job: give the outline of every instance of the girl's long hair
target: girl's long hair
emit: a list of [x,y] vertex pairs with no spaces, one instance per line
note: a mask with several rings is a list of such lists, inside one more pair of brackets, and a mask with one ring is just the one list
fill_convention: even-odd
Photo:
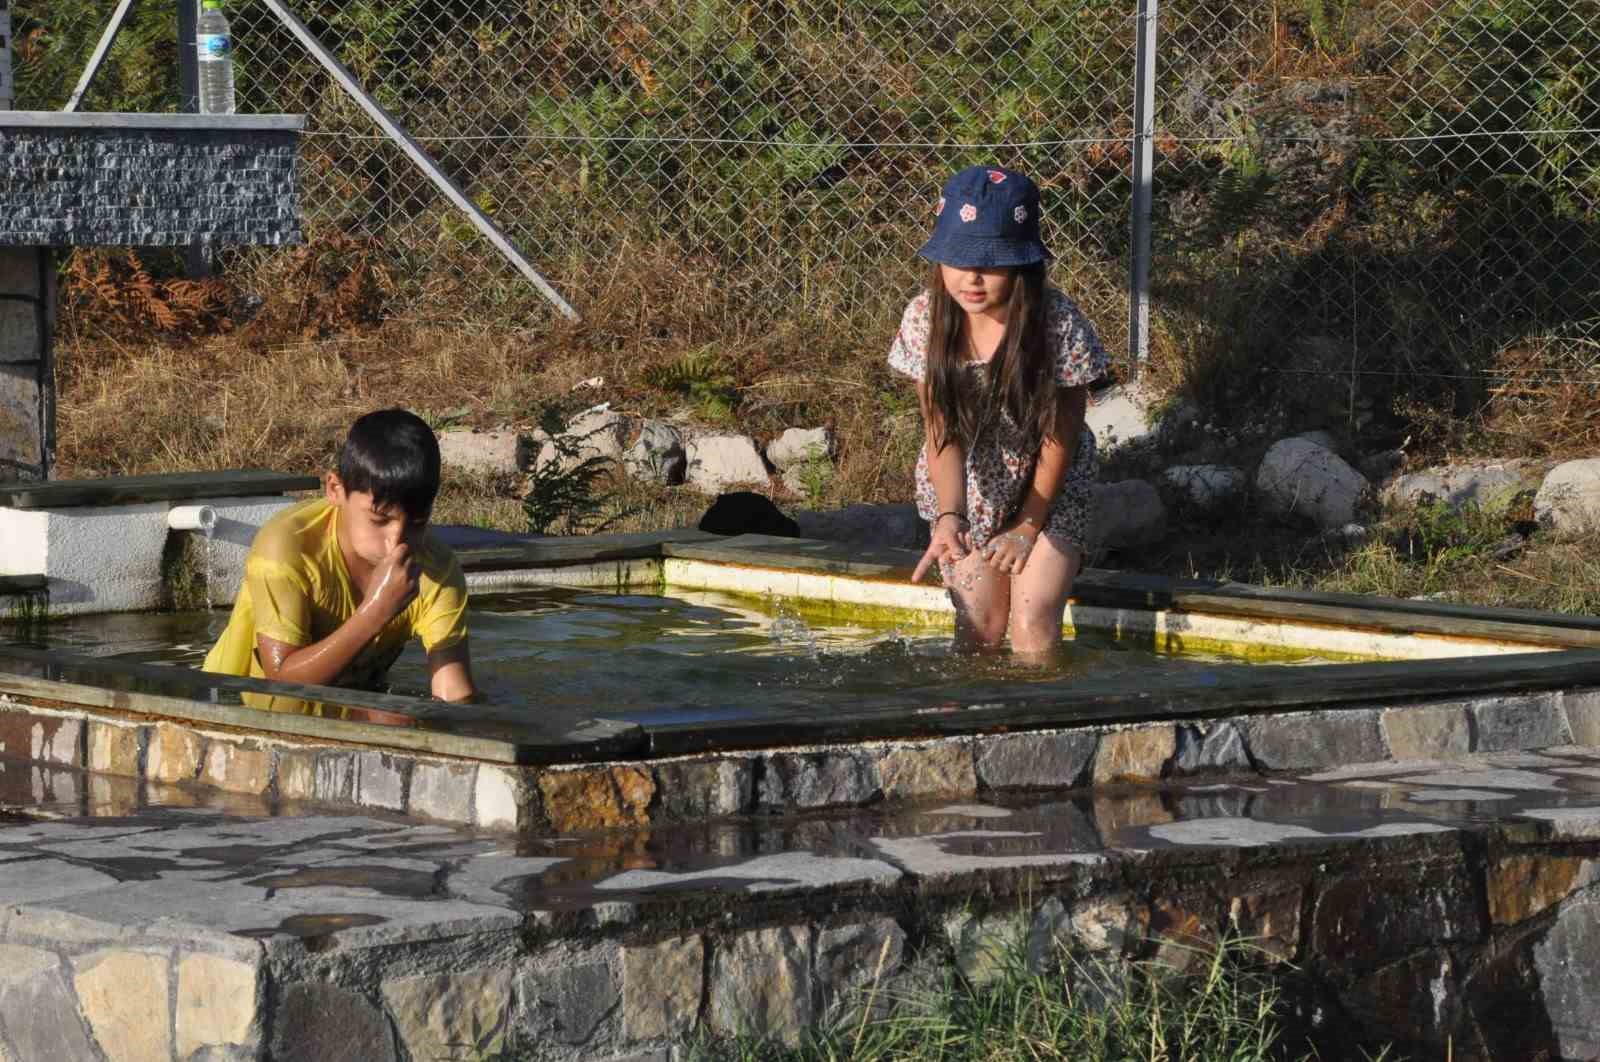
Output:
[[939,263],[933,263],[928,283],[930,298],[930,330],[926,374],[930,404],[940,419],[933,438],[940,451],[953,441],[969,452],[990,419],[1003,411],[1024,431],[1030,451],[1039,449],[1045,438],[1055,436],[1057,401],[1053,382],[1054,360],[1045,343],[1045,263],[1015,267],[1004,336],[978,387],[973,386],[966,366],[969,343],[966,314],[945,289]]

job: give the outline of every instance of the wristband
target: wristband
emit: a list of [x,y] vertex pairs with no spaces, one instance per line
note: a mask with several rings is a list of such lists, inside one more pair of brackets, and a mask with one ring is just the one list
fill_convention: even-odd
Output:
[[964,523],[971,523],[965,515],[958,511],[951,510],[939,513],[934,522],[936,524],[946,516],[953,516]]

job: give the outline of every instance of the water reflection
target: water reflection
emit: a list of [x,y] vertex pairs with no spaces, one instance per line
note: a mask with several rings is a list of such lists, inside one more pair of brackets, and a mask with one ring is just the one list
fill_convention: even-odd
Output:
[[[1040,684],[1180,671],[1202,680],[1217,658],[1152,653],[1088,633],[1063,643],[1047,666],[1018,666],[1005,654],[974,655],[952,652],[949,632],[934,629],[809,623],[782,604],[705,592],[675,592],[673,596],[544,588],[474,597],[470,624],[475,674],[490,703],[510,709],[620,718],[653,723],[710,723],[858,699],[964,704],[987,691],[1014,696]],[[76,616],[53,619],[32,642],[43,647],[137,662],[196,668],[227,620],[223,611]],[[413,643],[391,670],[392,692],[425,696],[429,685],[425,656]]]

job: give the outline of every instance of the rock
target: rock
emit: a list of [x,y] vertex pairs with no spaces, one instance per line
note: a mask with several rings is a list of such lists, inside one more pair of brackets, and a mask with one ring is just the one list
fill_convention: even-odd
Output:
[[382,1013],[361,994],[330,983],[310,981],[293,983],[284,987],[273,1020],[272,1058],[292,1058],[309,1062],[394,1062],[397,1056],[388,1024]]
[[1228,915],[1229,924],[1239,937],[1244,938],[1255,952],[1273,962],[1292,961],[1298,948],[1301,924],[1302,894],[1298,887],[1282,891],[1256,892],[1231,897]]
[[699,936],[666,940],[649,947],[625,948],[622,953],[623,975],[622,1020],[624,1038],[629,1041],[650,1040],[679,1036],[693,1026],[699,1011],[704,981],[704,944]]
[[1570,743],[1571,736],[1558,694],[1534,694],[1525,696],[1507,695],[1473,702],[1469,707],[1473,718],[1474,752],[1520,751],[1546,748]]
[[466,824],[471,822],[473,788],[475,784],[475,767],[470,764],[431,763],[419,760],[414,765],[410,782],[408,811],[412,814],[444,821]]
[[169,969],[166,955],[119,950],[94,953],[74,959],[74,981],[82,1013],[111,1060],[165,1059],[172,1055],[169,1009]]
[[648,808],[656,792],[655,779],[648,770],[630,766],[617,766],[541,772],[538,777],[545,814],[555,829],[561,833],[608,828],[624,825],[641,825],[649,822]]
[[1026,953],[1030,924],[1024,916],[1016,912],[1005,913],[997,912],[982,916],[961,912],[945,919],[945,933],[954,952],[957,969],[973,986],[987,985],[1003,977],[1015,952]]
[[813,460],[830,460],[833,453],[835,442],[832,432],[824,426],[809,429],[793,428],[787,429],[769,444],[766,450],[767,460],[780,471],[785,471]]
[[21,1060],[98,1058],[74,1001],[74,996],[62,977],[59,958],[53,953],[16,945],[0,944],[0,1024]]
[[526,471],[569,470],[594,457],[617,460],[622,457],[624,443],[630,431],[630,418],[610,410],[606,403],[579,413],[569,419],[565,430],[554,438],[540,429],[530,434],[530,449],[538,448],[533,463],[524,465]]
[[639,436],[623,453],[623,463],[628,474],[634,478],[666,485],[678,485],[684,481],[687,465],[687,457],[682,435],[676,428],[659,420],[647,419],[642,422]]
[[534,444],[519,432],[509,429],[486,430],[455,429],[439,432],[438,440],[442,465],[472,472],[488,474],[517,474],[526,466],[534,450]]
[[661,763],[655,768],[656,790],[660,795],[662,818],[669,820],[699,819],[743,813],[751,808],[754,795],[754,761],[750,759],[727,759],[710,762],[693,760]]
[[1366,456],[1358,461],[1357,468],[1368,480],[1376,483],[1384,481],[1404,463],[1404,454],[1402,450],[1393,449]]
[[404,1045],[412,1058],[451,1058],[465,1054],[475,1057],[498,1054],[505,1046],[512,993],[512,977],[509,968],[400,978],[383,983],[382,995]]
[[971,749],[964,743],[942,742],[929,745],[900,747],[888,750],[879,758],[878,767],[883,795],[888,798],[903,797],[911,798],[935,795],[954,796],[970,796],[975,794],[977,786]]
[[1238,726],[1231,722],[1220,722],[1203,729],[1201,725],[1180,725],[1177,730],[1174,770],[1180,774],[1211,770],[1237,770],[1250,768],[1250,762]]
[[776,1039],[793,1047],[812,1019],[810,963],[811,929],[804,925],[775,927],[743,933],[717,948],[712,957],[707,1017],[712,1031],[725,1035],[744,1034]]
[[765,769],[761,774],[757,799],[759,806],[785,810],[859,804],[871,799],[881,791],[875,763],[863,753],[846,752],[798,753],[779,752],[765,756]]
[[[825,1010],[835,1006],[862,1006],[875,983],[880,986],[887,984],[899,969],[904,955],[906,934],[894,919],[880,918],[861,924],[819,929],[817,936],[815,970]],[[888,994],[881,989],[873,1007],[880,1010],[888,1001]]]
[[174,1025],[177,1036],[177,1055],[186,1060],[205,1048],[220,1049],[231,1047],[252,1055],[261,1033],[257,1003],[258,968],[253,965],[211,954],[196,953],[183,956],[179,961]]
[[716,494],[735,484],[765,484],[768,480],[767,468],[752,439],[744,435],[709,435],[689,440],[686,449],[686,483],[703,493]]
[[1338,443],[1334,436],[1326,430],[1319,429],[1295,434],[1292,438],[1304,440],[1337,454],[1339,448]]
[[[1462,867],[1424,870],[1411,866],[1387,874],[1374,870],[1339,878],[1325,888],[1316,901],[1310,929],[1309,949],[1325,962],[1351,969],[1379,966],[1390,959],[1413,954],[1444,942],[1478,942],[1485,938],[1487,909],[1481,910],[1473,876]],[[1394,895],[1406,895],[1407,903],[1393,903]]]
[[1154,434],[1155,426],[1151,412],[1152,396],[1136,384],[1111,386],[1092,396],[1086,412],[1085,423],[1093,432],[1103,453],[1120,446],[1146,439]]
[[912,549],[925,549],[928,542],[928,528],[913,504],[876,505],[870,504],[855,504],[840,510],[820,512],[800,511],[795,514],[801,538],[805,538]]
[[1268,510],[1283,515],[1291,514],[1309,520],[1322,529],[1335,528],[1353,522],[1358,504],[1369,485],[1363,476],[1329,449],[1302,438],[1288,438],[1275,443],[1264,456],[1256,475],[1256,485]]
[[1505,855],[1487,868],[1485,883],[1490,919],[1496,925],[1516,925],[1565,900],[1573,893],[1600,881],[1600,861],[1581,857],[1541,853]]
[[[593,962],[580,965],[568,965],[537,971],[526,971],[519,976],[519,993],[534,1016],[535,1033],[549,1035],[565,1043],[577,1045],[586,1044],[594,1037],[601,1024],[619,1005],[621,994],[605,962]],[[413,1057],[440,1057],[422,1055]]]
[[1162,483],[1183,498],[1186,504],[1201,511],[1213,511],[1224,508],[1236,500],[1248,484],[1248,477],[1244,470],[1226,465],[1178,465],[1166,469],[1160,476]]
[[1318,770],[1358,763],[1378,762],[1389,758],[1380,730],[1379,711],[1356,709],[1259,717],[1246,723],[1247,749],[1257,764],[1265,770]]
[[1384,491],[1385,500],[1395,504],[1418,505],[1428,496],[1453,508],[1460,508],[1471,505],[1484,509],[1497,505],[1502,506],[1522,487],[1527,461],[1513,461],[1501,463],[1484,463],[1450,466],[1438,466],[1398,477]]
[[1090,548],[1131,548],[1159,541],[1166,534],[1166,510],[1156,489],[1145,480],[1130,479],[1114,483],[1095,484],[1093,488],[1093,508],[1090,524]]
[[1471,752],[1471,725],[1466,704],[1451,705],[1414,705],[1382,710],[1381,725],[1392,755],[1397,760],[1459,759]]
[[1538,490],[1534,504],[1536,518],[1543,525],[1568,533],[1591,530],[1600,525],[1600,457],[1564,462],[1549,471]]
[[1099,736],[1086,730],[1060,733],[1025,733],[988,736],[979,743],[976,761],[977,775],[985,787],[997,789],[1018,788],[1064,788],[1078,785],[1095,752]]
[[1127,782],[1142,783],[1159,781],[1163,766],[1174,753],[1176,739],[1175,728],[1169,724],[1112,731],[1102,735],[1093,765],[1092,782],[1096,786]]

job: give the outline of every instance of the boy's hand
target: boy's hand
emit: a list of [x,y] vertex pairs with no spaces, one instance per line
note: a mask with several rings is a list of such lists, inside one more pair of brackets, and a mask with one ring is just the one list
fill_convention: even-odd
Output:
[[412,558],[409,546],[402,541],[390,551],[374,570],[361,609],[370,609],[387,621],[406,607],[418,592],[420,565]]
[[932,530],[930,544],[911,575],[914,582],[920,582],[929,569],[935,564],[955,564],[964,559],[967,554],[970,544],[965,522],[952,517],[938,519]]

